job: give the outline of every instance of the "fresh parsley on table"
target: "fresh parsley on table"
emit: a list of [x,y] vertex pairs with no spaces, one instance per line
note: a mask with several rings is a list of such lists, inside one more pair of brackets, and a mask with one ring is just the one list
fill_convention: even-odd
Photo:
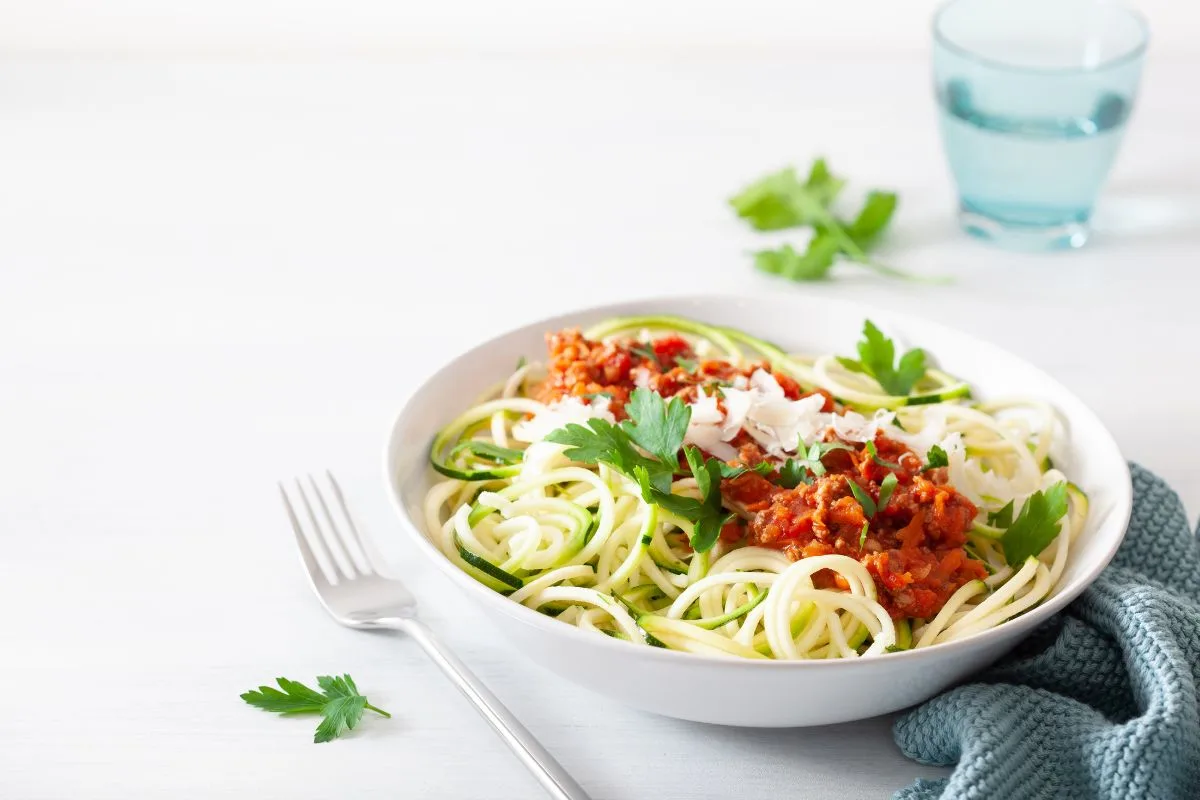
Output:
[[242,694],[241,698],[247,703],[264,710],[287,715],[300,714],[320,714],[323,718],[315,732],[314,743],[324,743],[337,738],[347,730],[355,728],[363,716],[364,710],[369,709],[386,718],[391,718],[389,713],[369,703],[366,697],[360,694],[350,674],[339,676],[318,676],[317,681],[322,691],[318,692],[301,683],[281,677],[276,678],[279,689],[264,685]]
[[755,181],[729,200],[735,212],[757,230],[768,231],[805,227],[813,229],[813,235],[803,252],[788,245],[754,252],[755,266],[765,272],[798,281],[811,281],[825,279],[840,256],[887,276],[910,280],[931,280],[911,275],[871,258],[868,252],[889,223],[898,203],[897,194],[876,189],[868,194],[863,206],[852,221],[839,220],[830,208],[847,181],[832,174],[823,158],[817,158],[811,165],[806,179],[801,180],[794,167],[789,167]]

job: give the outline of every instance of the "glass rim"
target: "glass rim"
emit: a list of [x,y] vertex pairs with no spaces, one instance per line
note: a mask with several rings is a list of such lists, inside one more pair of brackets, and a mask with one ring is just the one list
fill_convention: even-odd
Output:
[[1050,75],[1071,75],[1097,73],[1137,60],[1145,54],[1150,38],[1150,30],[1147,18],[1140,12],[1121,3],[1102,0],[1094,0],[1091,5],[1111,7],[1122,12],[1136,22],[1141,32],[1141,38],[1137,45],[1128,51],[1092,66],[1066,67],[1041,67],[1014,63],[983,56],[974,50],[957,43],[942,32],[941,24],[944,14],[953,7],[973,0],[947,0],[938,7],[933,16],[931,26],[935,43],[963,57],[989,67],[1008,71]]

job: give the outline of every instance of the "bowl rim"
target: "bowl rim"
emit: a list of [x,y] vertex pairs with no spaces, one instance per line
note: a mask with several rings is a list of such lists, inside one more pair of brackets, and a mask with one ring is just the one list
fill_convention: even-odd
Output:
[[878,654],[869,658],[801,660],[747,659],[640,646],[564,624],[522,604],[514,603],[477,581],[450,561],[422,531],[423,520],[414,520],[408,512],[393,474],[392,457],[399,429],[413,403],[432,382],[452,370],[461,361],[499,339],[528,328],[549,324],[564,317],[607,312],[616,317],[631,306],[646,306],[658,303],[739,303],[778,299],[778,295],[744,293],[732,295],[711,293],[663,294],[578,307],[512,326],[458,353],[425,377],[407,396],[391,423],[383,454],[383,478],[393,506],[409,536],[437,568],[476,600],[521,623],[592,647],[617,648],[613,653],[696,666],[745,664],[754,669],[866,669],[886,658],[900,664],[983,647],[990,642],[1026,633],[1067,606],[1088,588],[1110,563],[1125,538],[1132,509],[1132,476],[1113,436],[1092,409],[1069,389],[1039,367],[996,344],[919,315],[885,308],[854,300],[803,293],[810,298],[858,308],[865,317],[886,318],[902,326],[909,321],[940,330],[941,335],[957,337],[971,348],[994,349],[1016,360],[1075,401],[1105,436],[1096,446],[1113,451],[1124,479],[1113,488],[1116,506],[1103,522],[1104,529],[1119,525],[1119,531],[1095,565],[1076,582],[1030,610],[995,627],[952,641],[923,648]]

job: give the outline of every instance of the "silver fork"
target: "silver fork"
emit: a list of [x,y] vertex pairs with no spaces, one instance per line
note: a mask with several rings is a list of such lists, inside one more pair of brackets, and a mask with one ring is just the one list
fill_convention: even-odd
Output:
[[343,494],[332,473],[327,472],[331,493],[342,518],[342,524],[336,522],[324,494],[310,474],[308,481],[320,512],[320,520],[303,482],[296,480],[296,491],[311,527],[307,534],[282,482],[278,485],[312,586],[326,610],[342,625],[363,630],[386,629],[401,630],[417,642],[488,722],[545,789],[555,800],[589,800],[585,792],[527,730],[456,656],[439,643],[428,628],[417,619],[416,599],[400,581],[376,574],[364,547],[365,543],[351,517]]

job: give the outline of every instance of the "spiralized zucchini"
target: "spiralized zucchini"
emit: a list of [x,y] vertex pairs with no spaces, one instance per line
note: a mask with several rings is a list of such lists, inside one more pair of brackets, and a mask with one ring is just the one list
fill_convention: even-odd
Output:
[[[989,515],[1066,479],[1049,461],[1063,429],[1053,409],[1038,400],[1019,398],[972,403],[967,383],[931,368],[906,397],[887,395],[870,376],[846,369],[833,356],[796,356],[746,333],[674,317],[639,317],[608,320],[583,333],[589,339],[640,338],[643,342],[669,332],[684,337],[702,356],[743,365],[764,361],[809,389],[825,389],[847,408],[869,415],[886,414],[884,431],[923,457],[935,443],[947,452],[949,482],[980,508],[966,550],[985,564],[989,577],[962,585],[931,620],[894,621],[877,598],[875,581],[860,561],[840,554],[791,560],[778,550],[719,541],[710,552],[696,553],[688,546],[692,523],[644,501],[637,482],[611,468],[570,463],[561,445],[545,441],[522,443],[513,428],[547,407],[526,392],[545,372],[536,364],[524,365],[436,436],[430,452],[432,466],[444,477],[427,492],[424,513],[429,535],[452,562],[484,584],[517,602],[566,623],[641,645],[709,655],[758,659],[859,658],[953,641],[992,628],[1042,602],[1056,587],[1087,514],[1087,498],[1070,485],[1069,510],[1052,545],[1014,569],[1005,561],[1000,528],[989,523]],[[844,588],[817,588],[813,575],[827,569]],[[674,494],[699,497],[694,478],[674,482]]]

